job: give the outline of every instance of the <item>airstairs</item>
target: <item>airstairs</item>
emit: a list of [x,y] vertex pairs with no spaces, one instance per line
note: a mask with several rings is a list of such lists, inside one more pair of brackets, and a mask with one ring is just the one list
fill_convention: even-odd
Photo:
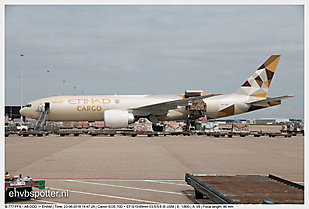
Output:
[[49,108],[39,108],[40,115],[38,121],[37,119],[36,125],[34,129],[34,130],[38,130],[44,126],[47,116],[49,112]]

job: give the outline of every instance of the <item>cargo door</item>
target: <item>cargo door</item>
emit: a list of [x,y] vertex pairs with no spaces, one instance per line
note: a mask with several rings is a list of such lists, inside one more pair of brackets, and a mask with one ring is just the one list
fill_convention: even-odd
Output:
[[[206,104],[203,99],[201,99],[194,101],[190,102],[186,108],[188,111],[188,117],[193,120],[201,117],[205,117],[206,115]],[[202,96],[202,90],[186,90],[185,93],[185,98],[195,97]]]

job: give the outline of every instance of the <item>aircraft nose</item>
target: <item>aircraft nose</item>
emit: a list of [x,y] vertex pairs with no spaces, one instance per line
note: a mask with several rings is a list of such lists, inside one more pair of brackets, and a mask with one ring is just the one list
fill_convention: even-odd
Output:
[[20,109],[19,113],[22,115],[24,115],[25,111],[25,108],[21,108],[23,109]]
[[24,116],[31,118],[33,117],[33,111],[36,111],[32,108],[33,106],[33,104],[32,103],[28,103],[28,104],[24,106],[24,107],[19,110],[19,113]]
[[30,117],[31,119],[31,110],[29,108],[25,107],[21,108],[23,109],[20,109],[19,113],[23,116]]

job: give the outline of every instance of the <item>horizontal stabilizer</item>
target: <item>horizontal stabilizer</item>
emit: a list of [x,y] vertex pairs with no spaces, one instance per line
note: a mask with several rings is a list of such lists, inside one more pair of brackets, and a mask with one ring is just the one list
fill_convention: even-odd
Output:
[[269,102],[277,102],[277,101],[281,102],[282,99],[291,98],[289,97],[293,97],[296,95],[286,95],[284,96],[275,97],[271,98],[268,98],[261,100],[251,102],[247,102],[246,104],[251,105],[264,107],[268,107],[269,106]]

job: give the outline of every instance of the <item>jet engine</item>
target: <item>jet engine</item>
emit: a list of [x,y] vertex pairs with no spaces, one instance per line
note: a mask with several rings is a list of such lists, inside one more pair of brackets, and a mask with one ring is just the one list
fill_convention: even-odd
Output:
[[124,128],[128,127],[128,124],[130,124],[134,122],[134,115],[128,112],[129,111],[117,110],[108,110],[104,112],[104,123],[106,127],[113,128]]

